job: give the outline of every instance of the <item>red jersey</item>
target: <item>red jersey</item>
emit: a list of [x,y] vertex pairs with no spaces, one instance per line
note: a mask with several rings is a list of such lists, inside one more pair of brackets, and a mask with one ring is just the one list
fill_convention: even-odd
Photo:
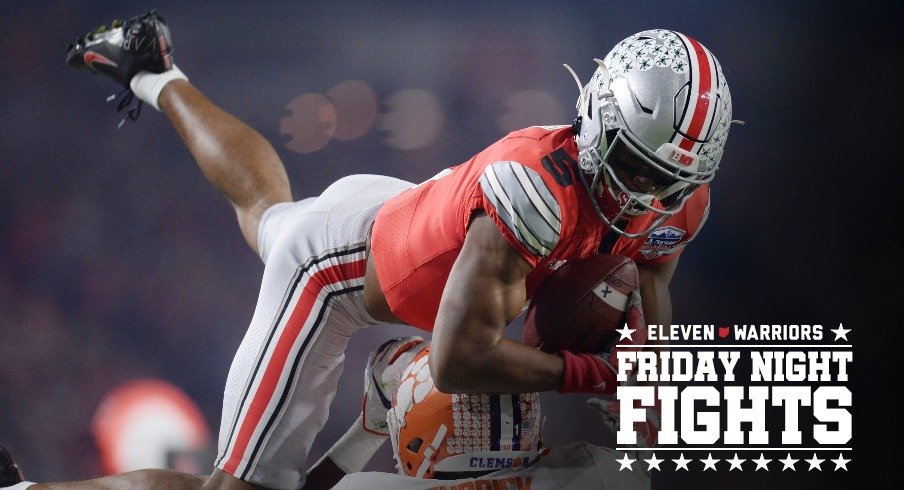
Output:
[[[528,298],[545,277],[564,262],[603,252],[622,254],[641,264],[664,262],[673,259],[696,234],[706,217],[709,205],[709,186],[703,185],[693,193],[681,211],[643,238],[631,239],[621,236],[606,250],[600,250],[604,235],[609,231],[598,215],[576,172],[578,152],[570,125],[553,127],[534,127],[512,132],[462,164],[451,168],[387,201],[377,214],[372,233],[371,252],[382,289],[393,313],[406,323],[429,331],[433,328],[443,290],[453,264],[462,248],[468,224],[475,213],[484,212],[491,217],[507,240],[533,268],[525,281]],[[649,226],[653,216],[649,214],[634,219],[628,226],[627,232],[635,232]]]

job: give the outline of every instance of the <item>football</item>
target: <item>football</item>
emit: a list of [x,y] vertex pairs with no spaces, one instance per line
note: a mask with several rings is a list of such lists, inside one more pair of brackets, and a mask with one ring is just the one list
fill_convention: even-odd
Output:
[[550,353],[566,350],[576,353],[596,353],[610,350],[620,336],[615,330],[622,327],[626,320],[626,312],[631,294],[639,288],[639,279],[636,264],[624,255],[600,254],[568,262],[549,275],[533,294],[526,312],[522,333],[524,343]]

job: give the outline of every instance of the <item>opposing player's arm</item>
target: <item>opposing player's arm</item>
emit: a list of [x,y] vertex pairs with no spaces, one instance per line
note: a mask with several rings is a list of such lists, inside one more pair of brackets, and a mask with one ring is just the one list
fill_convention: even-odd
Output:
[[140,490],[144,489],[151,490],[163,488],[174,490],[193,490],[201,488],[206,477],[177,472],[164,469],[143,469],[125,473],[107,476],[91,480],[34,484],[28,487],[29,490],[112,490],[123,489]]
[[[672,306],[668,286],[679,262],[677,258],[664,262],[652,264],[638,264],[638,269],[641,295],[643,303],[643,310],[645,319],[648,324],[656,324],[667,325],[671,323],[672,315]],[[665,341],[649,341],[653,343],[668,343]]]
[[326,490],[334,487],[345,475],[362,471],[366,465],[384,442],[390,436],[387,421],[387,412],[391,409],[392,399],[402,380],[402,374],[416,356],[429,345],[422,337],[408,336],[389,340],[370,353],[364,373],[364,397],[361,414],[344,434],[307,473],[304,490]]
[[214,104],[186,80],[174,80],[166,85],[159,97],[160,108],[168,117],[206,178],[225,194],[235,209],[242,234],[253,251],[258,252],[258,230],[262,214],[273,204],[292,200],[288,178],[283,163],[270,143],[260,134]]
[[471,221],[462,250],[449,275],[440,304],[433,335],[430,365],[435,385],[440,391],[460,393],[519,393],[554,390],[561,386],[564,373],[564,364],[561,357],[545,353],[504,337],[504,328],[519,314],[526,299],[525,280],[532,268],[507,241],[492,219],[484,214],[479,214]]

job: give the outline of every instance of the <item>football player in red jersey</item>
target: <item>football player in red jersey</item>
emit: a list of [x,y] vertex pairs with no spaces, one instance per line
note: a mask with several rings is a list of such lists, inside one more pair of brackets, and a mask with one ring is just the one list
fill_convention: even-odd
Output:
[[711,53],[693,38],[670,30],[650,30],[630,36],[612,49],[580,92],[577,119],[572,125],[529,128],[511,133],[468,160],[418,185],[389,177],[358,174],[340,179],[316,197],[293,201],[283,163],[265,138],[208,100],[174,64],[169,29],[154,11],[107,30],[97,30],[70,46],[67,63],[114,79],[167,116],[204,174],[234,205],[243,237],[265,263],[260,294],[252,321],[235,357],[226,383],[216,468],[206,485],[221,488],[295,488],[305,484],[301,468],[315,436],[324,425],[339,377],[349,336],[361,327],[403,322],[433,332],[431,370],[438,390],[459,393],[520,393],[548,391],[612,394],[616,388],[615,373],[599,356],[562,351],[551,355],[504,337],[503,328],[516,318],[541,280],[563,262],[598,253],[620,253],[638,262],[646,317],[650,323],[670,324],[671,308],[668,286],[683,247],[697,234],[710,209],[708,183],[716,173],[731,120],[731,97],[720,66]]

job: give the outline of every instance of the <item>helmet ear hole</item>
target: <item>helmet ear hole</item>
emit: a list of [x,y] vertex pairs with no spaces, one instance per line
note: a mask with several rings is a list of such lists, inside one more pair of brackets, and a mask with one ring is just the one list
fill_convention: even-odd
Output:
[[[406,448],[410,451],[414,453],[418,453],[419,449],[422,445],[423,441],[420,437],[412,439],[407,445]],[[410,467],[410,462],[409,465]]]

